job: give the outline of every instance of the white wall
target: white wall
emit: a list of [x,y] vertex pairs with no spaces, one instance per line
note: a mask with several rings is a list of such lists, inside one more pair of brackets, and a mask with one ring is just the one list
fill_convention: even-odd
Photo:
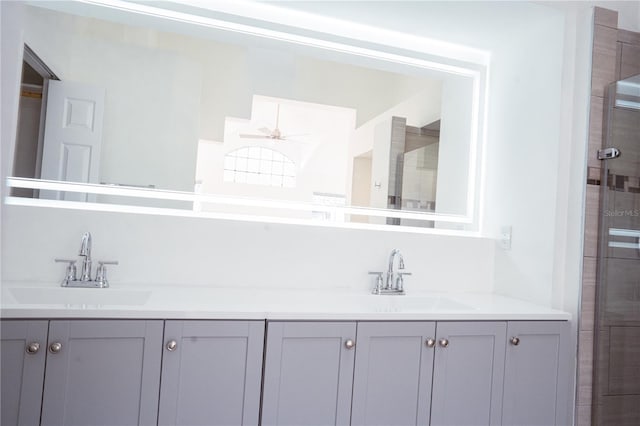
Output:
[[[387,117],[386,119],[378,122],[373,127],[372,167],[371,172],[371,207],[385,209],[388,205],[389,182],[390,144],[392,121],[392,117]],[[370,223],[385,223],[385,218],[373,217],[369,218]]]
[[[414,274],[406,280],[406,291],[424,290],[461,292],[466,291],[489,292],[492,287],[492,270],[493,242],[489,239],[427,235],[409,233],[270,224],[249,222],[92,212],[13,206],[5,206],[3,213],[3,281],[32,281],[53,283],[64,276],[64,265],[52,262],[55,257],[73,257],[78,251],[82,232],[92,231],[94,260],[117,260],[121,263],[109,270],[111,286],[117,288],[130,283],[268,287],[295,288],[327,288],[340,287],[367,290],[373,285],[367,271],[381,271],[386,267],[390,251],[395,247],[402,248],[407,269]],[[466,268],[458,267],[462,261]]]
[[450,77],[443,82],[442,97],[440,135],[436,198],[436,212],[442,214],[465,215],[471,206],[467,206],[471,136],[471,132],[473,80],[461,77]]
[[561,139],[569,142],[559,147],[557,208],[554,273],[552,306],[570,312],[577,317],[579,310],[582,275],[584,215],[585,213],[585,193],[588,129],[591,83],[591,48],[593,27],[593,8],[583,5],[567,12],[565,39],[566,50],[564,57],[562,104],[561,120],[564,124],[561,130]]
[[558,156],[561,143],[560,136],[561,90],[562,86],[564,22],[560,12],[551,9],[546,19],[522,25],[518,32],[510,35],[510,42],[493,50],[489,84],[488,141],[486,149],[486,169],[485,229],[488,234],[498,237],[501,226],[512,226],[513,234],[511,251],[497,250],[495,264],[496,291],[543,304],[551,304],[556,226],[556,193],[558,189]]

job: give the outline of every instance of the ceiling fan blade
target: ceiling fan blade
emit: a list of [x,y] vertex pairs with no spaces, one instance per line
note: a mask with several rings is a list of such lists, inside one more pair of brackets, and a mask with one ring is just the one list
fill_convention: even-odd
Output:
[[239,134],[239,137],[244,138],[263,139],[267,139],[284,141],[289,136],[282,135],[282,134],[279,128],[279,122],[280,104],[277,104],[275,126],[273,130],[266,127],[262,127],[256,130],[264,134],[260,135],[256,134]]
[[268,135],[264,135],[248,134],[239,134],[239,137],[242,138],[264,139],[270,139],[272,138]]

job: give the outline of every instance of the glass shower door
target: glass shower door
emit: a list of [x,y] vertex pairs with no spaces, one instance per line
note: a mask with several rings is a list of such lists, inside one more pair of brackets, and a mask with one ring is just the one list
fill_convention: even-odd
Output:
[[601,184],[601,218],[600,225],[595,335],[593,403],[593,417],[595,425],[640,425],[640,75],[613,83],[609,88],[605,117],[605,149],[602,154],[610,159],[603,161],[603,174]]

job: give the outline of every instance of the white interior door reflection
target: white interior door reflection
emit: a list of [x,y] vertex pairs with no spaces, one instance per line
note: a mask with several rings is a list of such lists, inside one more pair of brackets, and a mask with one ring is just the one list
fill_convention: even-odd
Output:
[[[99,183],[105,89],[73,82],[49,80],[43,148],[41,179],[85,183]],[[40,197],[73,201],[93,201],[96,197],[83,193],[48,191],[40,191]]]

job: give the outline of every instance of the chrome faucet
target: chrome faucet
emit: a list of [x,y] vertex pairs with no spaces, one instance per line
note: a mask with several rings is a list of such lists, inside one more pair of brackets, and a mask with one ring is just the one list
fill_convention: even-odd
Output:
[[82,267],[80,281],[88,282],[92,280],[91,275],[92,260],[91,257],[91,251],[92,241],[90,232],[85,232],[82,237],[81,247],[80,249],[79,256],[83,257]]
[[397,255],[399,258],[398,269],[402,271],[405,267],[403,257],[399,249],[393,249],[390,254],[389,258],[387,274],[386,281],[385,289],[389,289],[394,288],[394,283],[393,279],[395,275],[394,270],[394,260]]
[[92,244],[92,238],[90,232],[85,232],[82,237],[81,245],[79,253],[79,256],[83,258],[80,278],[78,279],[76,275],[76,264],[77,260],[73,259],[55,259],[56,262],[65,262],[68,264],[65,276],[60,286],[67,287],[105,288],[109,286],[107,278],[106,265],[117,265],[118,261],[99,261],[95,279],[91,278],[92,266],[92,260],[91,256]]
[[[405,294],[404,287],[404,281],[403,276],[412,274],[408,272],[402,272],[405,268],[403,256],[399,249],[393,249],[389,257],[388,268],[386,274],[386,280],[383,280],[383,272],[369,272],[369,274],[376,275],[376,284],[372,292],[374,294],[382,295],[383,294],[391,294],[400,295]],[[394,261],[397,256],[399,258],[397,272],[394,268]]]

